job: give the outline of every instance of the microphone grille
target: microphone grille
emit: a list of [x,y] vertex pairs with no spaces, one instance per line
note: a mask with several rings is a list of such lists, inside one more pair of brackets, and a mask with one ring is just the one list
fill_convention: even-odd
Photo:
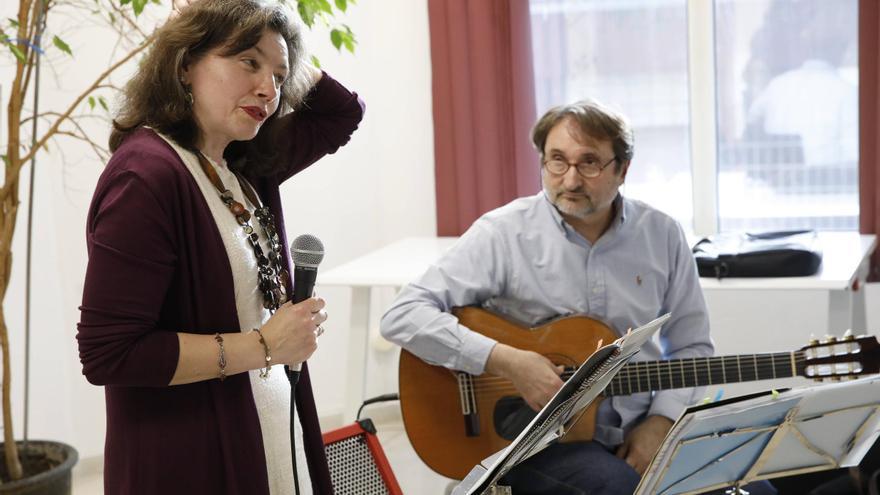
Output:
[[296,266],[315,268],[320,264],[324,256],[324,247],[322,242],[315,236],[308,234],[303,234],[295,238],[291,245],[290,251],[293,263]]

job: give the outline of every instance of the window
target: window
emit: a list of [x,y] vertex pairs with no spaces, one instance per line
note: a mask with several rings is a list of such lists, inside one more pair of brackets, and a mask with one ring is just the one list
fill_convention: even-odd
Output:
[[531,0],[531,9],[537,104],[540,113],[553,105],[593,97],[625,113],[634,127],[636,152],[623,192],[671,214],[700,235],[720,230],[756,230],[801,228],[856,229],[858,222],[857,0],[564,0]]

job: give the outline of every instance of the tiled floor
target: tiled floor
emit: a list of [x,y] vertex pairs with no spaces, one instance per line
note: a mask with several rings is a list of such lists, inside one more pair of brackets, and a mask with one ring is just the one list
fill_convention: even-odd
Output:
[[[434,473],[423,464],[413,450],[406,436],[397,406],[389,404],[367,412],[373,419],[377,429],[379,440],[404,494],[439,495],[446,493],[451,481]],[[97,458],[80,459],[73,473],[73,495],[103,495],[103,483],[101,469],[101,460]]]

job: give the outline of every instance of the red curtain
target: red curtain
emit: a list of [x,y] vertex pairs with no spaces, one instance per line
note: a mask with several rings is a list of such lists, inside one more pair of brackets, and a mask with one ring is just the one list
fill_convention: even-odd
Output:
[[529,132],[536,118],[528,0],[428,0],[431,45],[437,223],[438,236],[459,236],[482,214],[517,197],[533,194],[539,190],[540,174],[537,155],[530,144]]
[[[860,220],[860,232],[880,235],[880,196],[877,191],[880,187],[880,177],[878,177],[878,158],[880,158],[879,122],[880,116],[880,59],[878,55],[880,47],[880,4],[875,0],[859,0],[859,129],[860,149],[859,170]],[[876,250],[872,259],[871,270],[869,280],[880,280],[878,269],[880,258],[880,250]]]

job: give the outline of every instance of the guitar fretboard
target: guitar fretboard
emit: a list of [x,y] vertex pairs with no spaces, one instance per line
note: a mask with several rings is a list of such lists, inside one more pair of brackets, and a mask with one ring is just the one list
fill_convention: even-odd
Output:
[[[724,356],[701,358],[689,358],[661,361],[630,362],[614,377],[604,392],[605,396],[623,395],[668,389],[683,388],[791,377],[804,375],[805,363],[803,351],[790,352]],[[574,370],[568,369],[563,375],[566,380]]]
[[803,353],[799,351],[791,352],[725,356],[702,358],[689,358],[661,361],[630,362],[614,377],[605,391],[605,395],[627,395],[635,393],[678,388],[683,388],[791,377],[802,374],[805,366]]

